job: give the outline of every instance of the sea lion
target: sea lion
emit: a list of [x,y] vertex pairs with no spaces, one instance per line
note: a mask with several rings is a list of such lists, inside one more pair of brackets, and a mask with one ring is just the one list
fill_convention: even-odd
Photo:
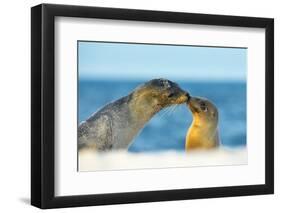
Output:
[[135,137],[149,120],[158,112],[164,108],[176,104],[181,104],[187,102],[190,96],[187,92],[183,90],[175,83],[166,79],[153,79],[136,88],[135,90],[128,95],[108,104],[102,108],[80,124],[78,128],[78,146],[79,150],[89,150],[102,151],[122,149],[127,149]]
[[193,117],[193,121],[187,133],[185,146],[186,150],[197,149],[208,149],[213,148],[219,146],[218,120],[218,111],[215,105],[210,101],[204,98],[195,97],[191,97],[187,104],[192,113]]

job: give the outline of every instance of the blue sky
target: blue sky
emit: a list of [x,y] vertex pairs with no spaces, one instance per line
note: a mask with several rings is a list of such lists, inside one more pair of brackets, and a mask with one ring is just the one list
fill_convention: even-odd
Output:
[[247,49],[241,48],[226,48],[210,47],[188,46],[162,45],[133,44],[125,43],[93,42],[82,42],[78,42],[79,60],[78,66],[80,79],[119,80],[147,80],[160,77],[172,80],[191,81],[195,80],[210,81],[245,81],[247,68]]

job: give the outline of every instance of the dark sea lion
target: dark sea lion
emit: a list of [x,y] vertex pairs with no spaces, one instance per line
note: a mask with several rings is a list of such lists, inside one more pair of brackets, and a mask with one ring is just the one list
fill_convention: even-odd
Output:
[[193,116],[193,121],[187,133],[186,138],[186,142],[185,146],[186,150],[197,149],[208,149],[213,148],[219,146],[218,121],[218,116],[219,116],[217,108],[212,102],[204,98],[195,97],[191,97],[187,105],[191,111]]
[[136,88],[132,93],[113,102],[106,105],[86,120],[81,123],[78,128],[78,146],[79,150],[88,150],[90,149],[100,151],[123,149],[127,149],[135,137],[149,120],[158,112],[164,108],[176,104],[186,103],[189,98],[189,94],[183,90],[175,83],[166,79],[153,79]]

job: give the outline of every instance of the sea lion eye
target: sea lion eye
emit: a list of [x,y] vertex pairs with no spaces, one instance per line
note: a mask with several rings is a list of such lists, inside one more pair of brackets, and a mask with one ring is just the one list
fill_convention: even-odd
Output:
[[171,87],[170,83],[166,80],[160,80],[159,82],[159,86],[165,88],[170,88]]
[[169,98],[173,97],[174,95],[175,97],[175,92],[174,94],[173,92],[169,94],[168,97]]
[[205,112],[209,109],[207,107],[205,103],[205,102],[200,102],[200,109]]
[[161,80],[158,81],[158,86],[163,87],[164,85],[163,81]]

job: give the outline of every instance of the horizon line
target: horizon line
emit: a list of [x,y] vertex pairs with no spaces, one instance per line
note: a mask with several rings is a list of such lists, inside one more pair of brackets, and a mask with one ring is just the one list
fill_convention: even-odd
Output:
[[[238,78],[233,79],[229,78],[230,79],[216,78],[212,79],[204,78],[193,78],[185,79],[187,78],[182,79],[174,78],[165,78],[169,80],[172,79],[172,81],[179,81],[184,82],[188,81],[201,82],[247,82],[247,79],[245,78],[242,79]],[[143,78],[136,78],[138,79],[132,78],[102,78],[84,77],[78,77],[78,81],[128,81],[135,82],[144,81],[148,81],[154,79],[161,78],[161,77]]]

